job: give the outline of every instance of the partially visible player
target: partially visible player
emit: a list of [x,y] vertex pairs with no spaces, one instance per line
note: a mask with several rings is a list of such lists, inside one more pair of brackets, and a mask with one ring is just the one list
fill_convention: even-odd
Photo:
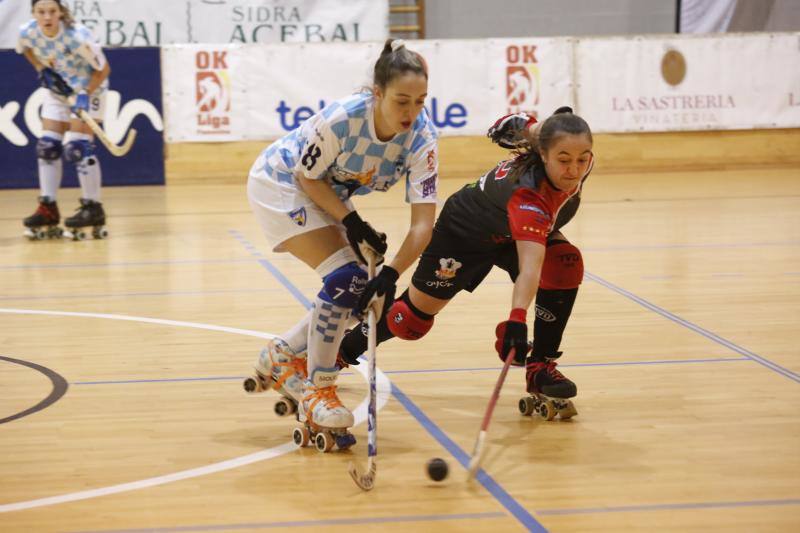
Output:
[[[378,324],[377,341],[382,342],[396,336],[408,340],[418,340],[431,329],[435,316],[461,290],[473,291],[495,265],[506,271],[514,282],[510,315],[496,329],[496,350],[504,361],[513,347],[519,364],[526,362],[527,389],[536,399],[553,400],[562,418],[577,414],[568,399],[577,395],[576,385],[556,369],[561,340],[583,277],[583,263],[580,251],[566,239],[560,230],[575,214],[579,205],[582,187],[593,166],[592,135],[587,123],[565,106],[540,124],[523,113],[500,118],[488,132],[493,141],[517,152],[515,158],[501,162],[477,181],[464,187],[448,199],[435,226],[432,240],[423,253],[412,278],[412,285],[390,307]],[[343,338],[340,355],[345,363],[358,364],[357,358],[367,347],[365,328],[357,326]],[[528,350],[527,313],[535,298],[535,314],[532,351],[525,361]]]
[[[393,302],[396,279],[415,261],[430,239],[435,218],[438,175],[437,134],[424,105],[428,89],[428,72],[422,56],[407,49],[401,40],[388,40],[375,64],[372,90],[336,100],[264,150],[252,167],[248,181],[248,196],[252,209],[274,251],[289,252],[318,273],[323,283],[310,312],[291,329],[270,342],[255,363],[255,376],[245,381],[245,389],[252,392],[274,388],[285,398],[275,406],[280,414],[291,413],[299,403],[298,418],[312,434],[325,431],[334,436],[339,449],[351,446],[355,439],[346,430],[354,424],[352,413],[340,402],[336,392],[338,346],[360,297]],[[351,203],[351,197],[388,189],[399,181],[405,182],[406,200],[411,206],[409,230],[394,258],[369,284],[363,266],[371,254],[381,262],[387,249],[386,236],[364,221]]]
[[[74,21],[68,7],[59,0],[32,0],[33,19],[21,26],[16,50],[30,62],[37,72],[42,86],[48,89],[41,112],[43,133],[36,146],[38,162],[40,192],[39,205],[35,213],[23,221],[29,237],[60,236],[61,231],[58,227],[60,216],[56,200],[62,177],[62,156],[68,163],[75,164],[81,187],[80,205],[75,215],[65,220],[65,226],[74,232],[80,228],[91,226],[96,228],[95,235],[100,236],[100,229],[105,223],[105,214],[100,200],[101,182],[101,170],[95,154],[94,137],[90,128],[77,117],[77,110],[82,109],[98,122],[102,121],[110,68],[98,42],[88,29]],[[74,105],[70,104],[65,94],[65,89],[74,91]],[[36,231],[46,227],[47,231]]]

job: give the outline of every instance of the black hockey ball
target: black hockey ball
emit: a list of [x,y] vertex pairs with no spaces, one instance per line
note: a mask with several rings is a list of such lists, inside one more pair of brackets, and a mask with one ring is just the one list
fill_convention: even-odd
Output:
[[428,476],[431,480],[438,482],[443,480],[447,477],[449,468],[447,463],[442,458],[433,458],[428,461],[426,468]]

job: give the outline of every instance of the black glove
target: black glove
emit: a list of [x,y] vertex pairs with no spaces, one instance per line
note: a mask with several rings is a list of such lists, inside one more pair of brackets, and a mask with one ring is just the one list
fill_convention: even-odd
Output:
[[496,329],[496,338],[495,347],[501,360],[505,362],[511,349],[515,349],[514,361],[512,363],[518,365],[524,364],[525,358],[528,351],[528,334],[526,322],[526,312],[522,309],[515,309],[511,311],[510,319],[499,323]]
[[385,265],[377,276],[367,282],[367,284],[358,302],[358,308],[362,314],[366,315],[368,309],[374,302],[376,309],[376,323],[386,313],[395,299],[396,283],[399,277],[399,273],[392,267]]
[[356,211],[352,211],[341,220],[346,229],[346,235],[350,245],[352,247],[362,264],[367,265],[367,260],[368,254],[374,255],[376,260],[376,266],[382,264],[384,259],[383,256],[387,249],[386,235],[375,230],[370,224],[366,222],[358,215]]
[[39,81],[42,86],[62,96],[67,97],[73,94],[73,90],[63,78],[56,71],[48,67],[44,67],[39,73]]
[[525,133],[529,127],[537,122],[536,118],[523,113],[505,115],[499,119],[487,130],[487,135],[493,142],[506,149],[515,149],[528,148],[530,145]]

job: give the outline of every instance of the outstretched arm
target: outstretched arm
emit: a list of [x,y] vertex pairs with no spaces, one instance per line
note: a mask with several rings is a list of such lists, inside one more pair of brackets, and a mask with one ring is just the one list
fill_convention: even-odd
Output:
[[545,256],[545,246],[537,242],[525,241],[517,241],[516,243],[519,260],[519,274],[514,284],[512,299],[512,309],[523,309],[527,311],[530,307],[534,300],[538,289],[543,261]]
[[519,264],[519,273],[515,281],[512,296],[512,308],[508,319],[499,323],[496,329],[496,342],[495,346],[501,359],[505,360],[511,350],[515,348],[515,357],[521,365],[528,348],[527,312],[534,300],[538,289],[542,266],[546,250],[544,245],[536,242],[516,240]]
[[431,238],[435,217],[436,203],[416,203],[411,205],[411,217],[409,229],[397,253],[391,263],[390,266],[399,273],[401,273],[408,269],[417,259],[429,242]]
[[109,77],[111,70],[108,62],[105,62],[103,68],[100,70],[93,70],[88,84],[86,90],[88,94],[92,95],[96,89]]

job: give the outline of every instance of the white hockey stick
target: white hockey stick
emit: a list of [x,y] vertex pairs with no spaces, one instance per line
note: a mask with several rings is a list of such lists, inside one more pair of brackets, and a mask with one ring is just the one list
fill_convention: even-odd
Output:
[[[130,150],[135,140],[137,133],[136,129],[130,129],[122,145],[116,145],[110,140],[101,126],[84,110],[81,109],[76,112],[79,117],[93,132],[101,142],[108,150],[111,154],[117,157],[121,157],[127,154]],[[73,95],[68,97],[69,104],[74,107],[76,97]]]
[[130,150],[135,140],[137,133],[136,129],[130,129],[122,145],[115,145],[108,137],[100,125],[84,110],[79,110],[78,115],[85,124],[94,132],[97,137],[113,156],[120,157],[126,155]]
[[467,478],[469,480],[475,476],[480,466],[483,453],[485,439],[490,421],[496,404],[499,398],[500,393],[511,363],[514,359],[515,355],[515,349],[511,349],[508,354],[501,372],[489,401],[473,451],[469,462]]
[[[376,314],[374,309],[371,305],[367,312],[368,336],[368,377],[369,387],[368,420],[368,460],[366,473],[360,473],[359,469],[353,461],[349,463],[348,471],[355,482],[362,490],[369,491],[374,487],[376,472],[377,438],[376,417],[376,348],[377,344],[376,335]],[[368,264],[368,275],[370,280],[375,277],[376,263],[375,257],[370,253]]]

